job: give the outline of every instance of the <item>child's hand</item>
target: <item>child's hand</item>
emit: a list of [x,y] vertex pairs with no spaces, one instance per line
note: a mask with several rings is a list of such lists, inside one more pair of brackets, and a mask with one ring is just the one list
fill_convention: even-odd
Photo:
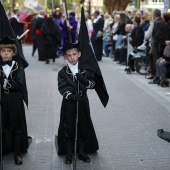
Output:
[[89,84],[89,81],[85,78],[79,73],[76,73],[76,76],[77,80],[86,86],[90,85]]
[[78,101],[82,100],[82,97],[78,94],[71,94],[67,97],[69,100]]
[[4,79],[3,87],[5,90],[8,82],[8,80],[6,79]]

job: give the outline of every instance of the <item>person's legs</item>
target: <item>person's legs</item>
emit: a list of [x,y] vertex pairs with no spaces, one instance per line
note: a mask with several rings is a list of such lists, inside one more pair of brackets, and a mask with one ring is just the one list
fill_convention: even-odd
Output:
[[160,68],[161,80],[159,84],[163,87],[168,87],[169,85],[169,81],[167,79],[167,72],[166,63],[167,63],[165,59],[164,58],[161,62],[160,60],[159,66]]
[[118,35],[118,38],[116,42],[115,49],[116,49],[121,45],[122,41],[122,39],[123,35]]
[[133,56],[132,54],[129,55],[128,66],[132,69],[130,70],[135,71],[134,65],[134,61]]
[[14,147],[14,161],[16,165],[21,165],[22,164],[22,160],[20,156],[21,152],[20,154],[21,144],[21,132],[13,132]]
[[157,59],[156,62],[156,77],[161,77],[160,63],[161,59]]
[[126,64],[127,54],[127,49],[123,47],[120,49],[119,55],[120,57],[120,62]]
[[103,47],[103,52],[105,53],[107,41],[108,39],[108,37],[104,37],[103,40],[103,45],[102,49]]

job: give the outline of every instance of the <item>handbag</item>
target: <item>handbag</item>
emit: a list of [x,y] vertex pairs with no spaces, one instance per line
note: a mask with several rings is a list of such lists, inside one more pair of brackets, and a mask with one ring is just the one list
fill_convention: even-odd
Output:
[[113,35],[113,40],[116,41],[117,41],[118,37],[118,34],[114,34],[116,35]]
[[168,44],[165,48],[163,54],[166,58],[170,58],[170,44]]

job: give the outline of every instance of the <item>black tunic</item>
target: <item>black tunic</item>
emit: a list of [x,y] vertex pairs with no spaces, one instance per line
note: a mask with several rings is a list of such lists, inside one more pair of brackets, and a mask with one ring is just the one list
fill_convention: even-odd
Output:
[[56,54],[57,46],[60,46],[61,34],[61,32],[58,26],[59,25],[56,25],[52,18],[48,18],[42,26],[41,28],[42,34],[42,40],[44,44],[45,49],[44,54],[46,59],[56,58],[57,56]]
[[[25,114],[25,110],[23,100],[25,101],[28,106],[28,100],[26,84],[25,75],[24,69],[19,66],[18,63],[15,63],[12,69],[8,78],[8,83],[6,89],[3,88],[3,85],[1,85],[2,101],[3,101],[2,106],[2,120],[3,140],[3,152],[6,153],[13,151],[13,147],[11,148],[12,144],[13,145],[11,140],[12,138],[12,134],[13,132],[17,133],[17,132],[22,134],[22,142],[21,151],[25,153],[28,147],[28,138],[26,120]],[[7,77],[6,76],[1,66],[1,75],[5,78]]]
[[[92,121],[90,115],[90,111],[88,98],[86,93],[87,89],[85,86],[80,83],[80,91],[82,91],[82,98],[83,98],[79,103],[79,107],[78,114],[79,112],[78,127],[78,139],[82,138],[85,142],[85,151],[88,153],[93,153],[97,151],[99,149],[98,144]],[[77,108],[77,103],[78,102],[69,100],[63,97],[62,106],[61,104],[60,122],[58,132],[58,154],[61,155],[66,154],[66,141],[72,141],[73,145],[74,144],[75,132],[75,124]],[[62,96],[68,92],[70,92],[74,94],[77,92],[77,81],[71,72],[67,64],[59,73],[58,76],[58,88]],[[83,70],[81,73],[86,79],[90,80],[94,80],[94,74],[91,72],[87,70]]]

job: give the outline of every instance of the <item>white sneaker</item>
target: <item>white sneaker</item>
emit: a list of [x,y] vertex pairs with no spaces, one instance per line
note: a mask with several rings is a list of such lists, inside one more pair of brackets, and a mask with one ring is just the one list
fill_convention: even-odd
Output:
[[167,94],[166,92],[166,96],[170,96],[170,92],[168,92]]

